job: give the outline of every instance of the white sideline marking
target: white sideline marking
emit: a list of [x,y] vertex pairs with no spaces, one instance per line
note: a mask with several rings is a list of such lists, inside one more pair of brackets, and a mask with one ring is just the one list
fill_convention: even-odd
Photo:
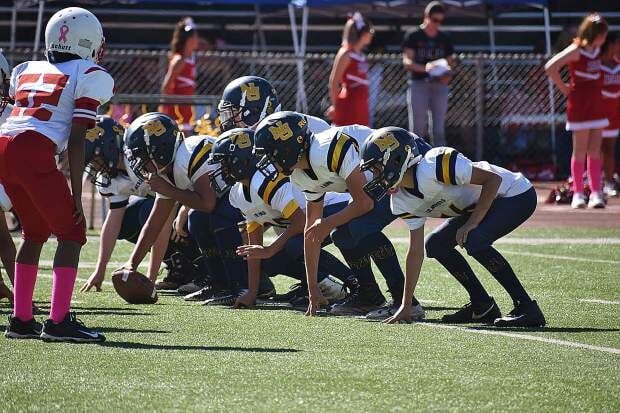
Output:
[[577,301],[589,303],[604,304],[616,305],[620,305],[620,301],[613,301],[597,299],[580,299]]
[[620,264],[620,261],[601,259],[568,256],[548,254],[535,253],[514,251],[506,250],[502,250],[501,253],[516,255],[532,257],[554,259],[561,259],[565,260],[582,262],[595,263]]
[[418,322],[417,325],[448,329],[458,330],[475,333],[508,337],[523,340],[540,342],[562,346],[576,348],[593,351],[597,351],[612,354],[620,354],[620,349],[586,344],[582,343],[549,338],[527,334],[522,334],[503,331],[475,329],[450,325]]

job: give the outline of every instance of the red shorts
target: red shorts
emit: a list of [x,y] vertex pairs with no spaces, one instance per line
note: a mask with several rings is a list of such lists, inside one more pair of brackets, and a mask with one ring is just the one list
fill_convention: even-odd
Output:
[[61,241],[75,241],[82,245],[86,243],[85,223],[76,224],[73,216],[75,208],[72,196],[66,179],[57,168],[55,157],[55,144],[43,135],[35,131],[25,131],[14,137],[0,136],[0,178],[21,222],[23,239],[38,243],[45,243],[52,233]]
[[603,129],[608,125],[607,112],[604,106],[600,89],[592,88],[582,88],[571,90],[567,100],[567,114],[566,130],[573,131],[592,129]]

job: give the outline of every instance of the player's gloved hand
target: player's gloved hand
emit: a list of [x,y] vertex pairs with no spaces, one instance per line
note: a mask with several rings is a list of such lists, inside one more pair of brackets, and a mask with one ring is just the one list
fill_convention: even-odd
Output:
[[321,292],[317,290],[315,293],[310,292],[309,297],[309,305],[307,310],[305,314],[307,316],[311,316],[315,315],[320,308],[329,304],[328,300],[323,296]]
[[402,307],[402,305],[393,316],[383,321],[383,323],[389,324],[402,323],[411,323],[411,306]]
[[101,288],[104,278],[104,272],[94,271],[89,278],[81,288],[79,292],[87,292],[94,287],[98,293],[103,289]]
[[254,306],[255,305],[256,297],[256,293],[253,293],[248,290],[239,296],[236,300],[233,306],[233,308],[237,309],[246,308],[250,308]]

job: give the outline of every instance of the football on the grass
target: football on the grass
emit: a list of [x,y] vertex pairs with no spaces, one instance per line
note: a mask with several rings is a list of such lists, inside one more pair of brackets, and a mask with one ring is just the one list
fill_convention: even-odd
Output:
[[155,285],[144,275],[136,271],[124,269],[119,269],[114,272],[112,276],[112,282],[117,293],[127,302],[131,304],[152,304],[156,303],[158,299]]

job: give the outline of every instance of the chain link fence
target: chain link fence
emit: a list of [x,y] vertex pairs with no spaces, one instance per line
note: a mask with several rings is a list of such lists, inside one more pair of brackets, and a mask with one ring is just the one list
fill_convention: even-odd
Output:
[[[535,179],[551,179],[566,175],[567,141],[564,137],[564,113],[565,99],[555,88],[551,88],[544,72],[544,55],[505,54],[501,55],[460,55],[450,87],[449,107],[446,122],[447,143],[475,159],[483,159],[521,171]],[[219,96],[229,81],[240,76],[255,75],[264,77],[272,83],[278,92],[283,108],[300,110],[306,107],[309,114],[321,117],[329,104],[327,95],[329,75],[334,54],[308,54],[304,57],[281,53],[203,52],[197,56],[197,96],[194,100],[198,116],[207,113],[213,118]],[[132,50],[113,50],[107,50],[104,65],[115,79],[116,91],[111,111],[114,116],[128,121],[142,112],[156,109],[161,100],[160,92],[168,61],[167,53],[160,51]],[[403,68],[400,54],[369,55],[370,103],[372,127],[397,126],[408,128],[408,112],[406,96],[408,75]],[[301,103],[298,91],[298,76],[297,63],[301,58],[304,62],[305,101]],[[18,50],[6,56],[15,64],[32,58],[32,51]]]

